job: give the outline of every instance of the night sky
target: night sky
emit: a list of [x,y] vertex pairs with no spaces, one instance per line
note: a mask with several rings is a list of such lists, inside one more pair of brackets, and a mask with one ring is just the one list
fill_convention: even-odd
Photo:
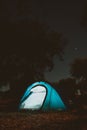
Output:
[[42,2],[43,1],[37,0],[39,1],[34,2],[33,7],[34,8],[32,14],[35,17],[41,21],[46,23],[53,29],[59,32],[62,32],[64,36],[68,39],[68,45],[65,51],[64,57],[64,61],[59,61],[59,58],[57,57],[54,58],[54,70],[53,68],[52,72],[47,72],[45,75],[47,80],[52,81],[54,82],[60,80],[58,79],[66,78],[70,76],[69,72],[70,68],[70,64],[72,63],[75,58],[80,57],[86,57],[87,55],[87,33],[84,28],[83,29],[80,23],[83,9],[84,5],[84,4],[83,0],[60,0],[62,1],[56,0],[46,0]]
[[[67,39],[68,41],[68,45],[65,51],[64,57],[64,61],[60,61],[58,57],[54,57],[54,70],[53,68],[52,72],[46,72],[45,75],[46,79],[50,81],[58,81],[59,79],[66,78],[70,76],[69,72],[70,66],[74,59],[78,57],[86,57],[87,55],[87,33],[83,27],[80,24],[82,13],[82,12],[84,5],[84,0],[42,0],[44,1],[38,0],[32,0],[31,13],[31,15],[26,15],[27,17],[31,17],[30,16],[50,26],[50,28],[57,31],[62,33]],[[9,0],[9,7],[6,6],[8,5],[3,2],[3,10],[5,10],[5,15],[5,17],[9,17],[6,14],[10,14],[12,19],[15,20],[16,16],[16,1],[13,1]],[[23,16],[22,18],[24,18]]]

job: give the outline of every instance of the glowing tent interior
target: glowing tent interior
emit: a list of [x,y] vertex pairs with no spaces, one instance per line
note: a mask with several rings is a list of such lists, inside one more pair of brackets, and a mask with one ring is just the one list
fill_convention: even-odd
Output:
[[33,84],[28,87],[23,96],[20,102],[19,106],[19,110],[27,110],[25,109],[30,110],[65,110],[66,108],[66,107],[61,98],[54,88],[49,84],[45,82],[40,81],[40,82],[33,83]]

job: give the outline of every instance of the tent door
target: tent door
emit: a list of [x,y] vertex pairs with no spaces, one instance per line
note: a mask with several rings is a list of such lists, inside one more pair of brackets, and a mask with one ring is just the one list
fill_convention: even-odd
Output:
[[[25,109],[38,110],[41,108],[44,102],[46,95],[46,88],[43,86],[37,86],[33,88],[30,90],[30,92],[29,97],[24,101],[22,105],[24,106]],[[23,104],[24,104],[25,105],[23,105]]]

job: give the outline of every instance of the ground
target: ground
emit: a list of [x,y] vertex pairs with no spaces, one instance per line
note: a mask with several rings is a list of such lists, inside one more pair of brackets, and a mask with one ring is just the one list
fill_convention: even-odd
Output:
[[10,113],[6,112],[2,112],[1,114],[0,112],[0,130],[87,130],[87,113],[81,113],[77,112],[79,113],[73,112],[8,112]]

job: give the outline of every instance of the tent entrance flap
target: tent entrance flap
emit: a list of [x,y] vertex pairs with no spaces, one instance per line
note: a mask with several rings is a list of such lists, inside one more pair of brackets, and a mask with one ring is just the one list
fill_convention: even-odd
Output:
[[30,91],[30,93],[28,97],[22,104],[23,108],[26,109],[39,110],[42,106],[44,102],[46,94],[46,88],[42,86],[35,86],[37,87],[33,87]]

